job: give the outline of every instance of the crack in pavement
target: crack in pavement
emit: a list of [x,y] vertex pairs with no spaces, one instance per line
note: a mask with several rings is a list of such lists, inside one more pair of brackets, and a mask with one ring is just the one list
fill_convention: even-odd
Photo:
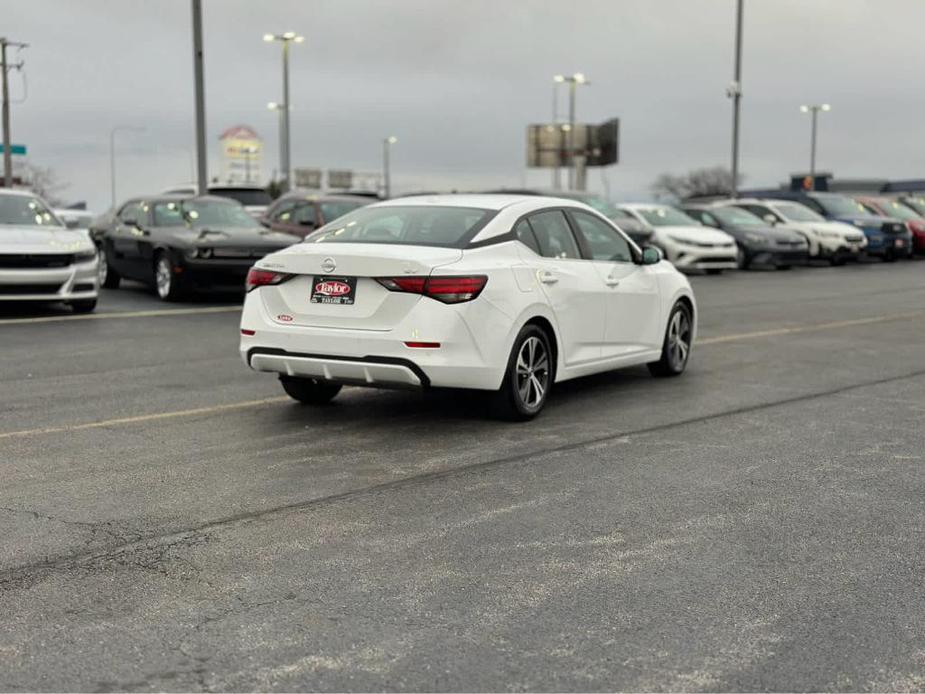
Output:
[[[166,548],[153,564],[134,563],[141,568],[156,567],[170,549],[179,545],[191,546],[207,539],[209,531],[234,525],[265,520],[285,513],[302,511],[314,507],[422,484],[529,460],[530,458],[572,451],[630,436],[639,436],[690,425],[848,393],[861,389],[925,376],[925,369],[909,373],[841,386],[823,391],[808,393],[778,400],[739,407],[729,410],[627,431],[622,431],[542,449],[471,463],[448,469],[418,474],[364,487],[290,503],[275,507],[245,512],[212,520],[196,526],[153,533],[119,545],[91,552],[80,552],[51,558],[29,564],[0,571],[0,589],[16,589],[37,583],[46,575],[58,571],[94,567],[135,552],[153,551],[160,547]],[[158,568],[158,572],[169,578],[170,574]]]

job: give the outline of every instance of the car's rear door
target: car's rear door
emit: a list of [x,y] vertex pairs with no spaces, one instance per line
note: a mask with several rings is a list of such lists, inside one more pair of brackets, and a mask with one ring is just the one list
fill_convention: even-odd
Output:
[[638,264],[629,241],[604,219],[582,210],[570,209],[567,214],[574,226],[584,254],[588,257],[606,293],[604,331],[602,354],[605,358],[625,356],[659,347],[662,337],[660,320],[661,310],[658,280],[651,267]]
[[559,327],[563,361],[568,367],[601,360],[601,347],[604,337],[605,309],[607,298],[606,288],[590,262],[582,257],[577,240],[562,209],[550,209],[533,213],[518,222],[514,232],[533,252],[523,251],[523,259],[532,269],[555,315]]

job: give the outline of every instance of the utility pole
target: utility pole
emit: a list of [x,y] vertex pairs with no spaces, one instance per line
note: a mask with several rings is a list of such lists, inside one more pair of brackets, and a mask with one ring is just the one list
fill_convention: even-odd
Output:
[[195,94],[197,170],[197,191],[199,195],[205,195],[208,191],[205,113],[203,50],[202,25],[202,11],[201,0],[192,0],[193,49]]
[[391,182],[390,159],[390,154],[391,146],[399,141],[396,136],[389,136],[383,139],[383,189],[384,199],[390,199],[391,195]]
[[552,119],[552,126],[555,130],[556,139],[558,148],[556,152],[556,160],[554,164],[552,183],[555,190],[561,189],[561,179],[559,163],[559,158],[561,154],[561,132],[559,122],[558,103],[559,87],[565,80],[564,75],[555,75],[553,78]]
[[304,42],[304,37],[293,32],[289,31],[281,34],[266,33],[263,37],[265,42],[282,42],[283,74],[283,102],[276,107],[281,109],[280,132],[280,147],[281,159],[280,166],[283,191],[291,189],[291,170],[290,123],[290,112],[291,108],[289,90],[289,50],[291,42],[300,43]]
[[2,66],[2,100],[2,124],[4,185],[8,188],[12,187],[12,160],[10,122],[10,102],[9,97],[8,74],[11,69],[22,69],[22,60],[17,64],[9,65],[7,58],[7,50],[10,45],[20,48],[25,48],[27,44],[10,41],[6,38],[0,36],[0,66]]
[[742,38],[743,16],[743,0],[737,0],[734,80],[727,90],[727,94],[733,101],[733,121],[731,175],[731,196],[734,198],[738,197],[739,139],[740,121],[740,105],[742,93],[741,82]]
[[816,165],[817,122],[818,114],[820,111],[825,112],[831,111],[831,105],[827,104],[803,105],[800,108],[801,112],[811,114],[811,133],[810,156],[810,177],[812,186],[811,190],[815,190],[816,176],[815,177]]

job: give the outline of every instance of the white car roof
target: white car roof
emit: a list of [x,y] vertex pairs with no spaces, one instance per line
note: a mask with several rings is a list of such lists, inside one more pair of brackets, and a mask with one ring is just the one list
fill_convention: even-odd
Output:
[[440,195],[425,195],[396,198],[374,204],[377,206],[406,205],[465,207],[495,210],[500,210],[515,204],[525,202],[538,202],[542,206],[565,204],[585,207],[576,201],[558,198],[549,198],[542,196],[507,194],[442,194]]
[[20,189],[0,188],[0,195],[20,196],[39,197],[38,195],[28,190]]
[[626,209],[635,210],[649,210],[670,208],[674,208],[675,206],[667,204],[655,203],[621,203],[616,206]]

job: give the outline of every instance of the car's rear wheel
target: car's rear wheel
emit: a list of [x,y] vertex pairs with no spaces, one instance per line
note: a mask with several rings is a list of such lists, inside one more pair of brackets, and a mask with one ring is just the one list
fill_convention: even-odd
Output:
[[651,362],[647,365],[652,375],[658,377],[666,377],[677,376],[684,372],[688,361],[692,344],[693,330],[693,322],[690,308],[684,302],[678,302],[674,306],[669,317],[663,344],[661,358],[657,361]]
[[495,416],[508,420],[523,421],[531,419],[537,415],[545,405],[554,374],[554,359],[549,338],[544,330],[537,325],[529,324],[522,329],[515,340],[509,359],[502,386],[493,396],[492,411]]
[[175,301],[182,297],[183,292],[175,275],[172,264],[169,257],[166,253],[159,253],[155,259],[154,268],[154,276],[155,288],[159,298],[164,301]]
[[718,275],[722,274],[723,270],[723,269],[716,268],[712,268],[710,269],[706,269],[705,272],[708,275]]
[[286,376],[280,376],[280,381],[286,394],[303,404],[322,405],[329,403],[340,391],[342,386],[338,384],[333,384],[311,378],[302,378]]
[[114,268],[109,265],[106,249],[101,247],[98,252],[98,275],[99,285],[104,288],[113,289],[118,288],[121,278]]
[[70,305],[74,313],[89,313],[95,310],[97,303],[97,299],[89,299],[87,300],[79,300],[70,302]]
[[830,259],[830,264],[833,266],[841,266],[846,264],[846,256],[843,250],[840,248],[834,251]]

